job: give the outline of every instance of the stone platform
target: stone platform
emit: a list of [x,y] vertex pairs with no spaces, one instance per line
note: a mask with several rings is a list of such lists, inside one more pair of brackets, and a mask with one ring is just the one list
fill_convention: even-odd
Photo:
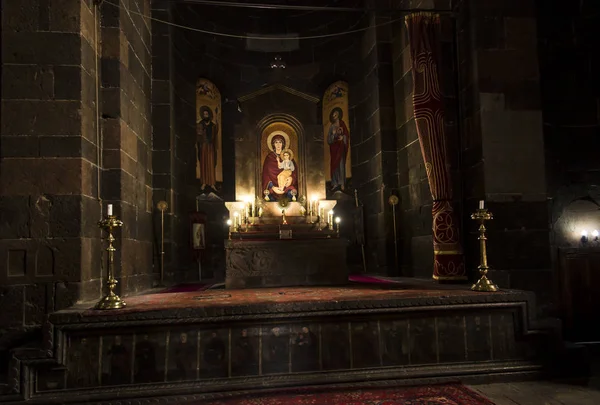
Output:
[[166,293],[159,291],[127,298],[127,308],[116,311],[96,311],[91,302],[52,314],[47,325],[44,349],[24,349],[15,353],[12,362],[11,389],[15,400],[21,398],[37,404],[109,403],[130,404],[162,403],[199,404],[204,400],[249,391],[324,384],[360,386],[388,381],[395,385],[454,380],[470,381],[484,376],[491,380],[540,372],[545,364],[542,359],[556,352],[555,329],[536,320],[532,294],[520,291],[505,291],[494,293],[476,293],[463,286],[443,286],[412,280],[389,282],[380,279],[381,284],[351,284],[341,287],[281,288],[191,291]]

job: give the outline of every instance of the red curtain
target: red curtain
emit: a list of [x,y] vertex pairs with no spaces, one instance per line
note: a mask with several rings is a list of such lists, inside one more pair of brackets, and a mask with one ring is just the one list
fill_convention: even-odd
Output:
[[466,280],[463,252],[460,240],[458,223],[451,203],[453,195],[451,174],[449,170],[449,161],[444,130],[444,108],[442,100],[438,67],[440,21],[439,16],[431,13],[416,13],[406,17],[405,21],[407,26],[412,66],[414,116],[427,175],[433,200],[432,217],[434,261],[433,278],[437,280]]

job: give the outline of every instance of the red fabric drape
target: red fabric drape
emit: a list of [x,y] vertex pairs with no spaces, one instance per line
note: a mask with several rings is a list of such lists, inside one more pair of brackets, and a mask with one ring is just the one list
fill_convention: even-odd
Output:
[[444,109],[441,92],[438,67],[440,22],[439,16],[431,13],[416,13],[406,17],[412,66],[414,115],[420,144],[433,201],[432,216],[434,260],[433,278],[437,280],[466,280],[463,252],[460,240],[458,223],[451,203],[453,195],[451,175],[449,169],[449,161],[444,130]]

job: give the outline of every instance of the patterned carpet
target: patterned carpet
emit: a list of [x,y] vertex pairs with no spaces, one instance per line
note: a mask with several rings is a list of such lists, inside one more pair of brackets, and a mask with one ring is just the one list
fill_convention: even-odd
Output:
[[[163,292],[126,297],[127,307],[118,311],[118,315],[151,311],[196,307],[226,307],[253,304],[281,304],[299,302],[374,300],[413,298],[436,298],[448,296],[456,296],[470,297],[482,294],[474,292],[466,287],[460,288],[451,288],[432,284],[428,286],[408,286],[401,283],[379,284],[371,284],[351,284],[339,287],[297,287],[269,288],[234,290],[218,290],[208,289],[203,291]],[[107,315],[106,311],[89,309],[84,312],[84,316]],[[507,293],[502,291],[494,294],[499,295]]]
[[383,389],[307,392],[307,390],[290,391],[275,395],[265,395],[231,399],[202,403],[206,405],[331,405],[494,405],[494,403],[460,384],[446,384],[429,386]]

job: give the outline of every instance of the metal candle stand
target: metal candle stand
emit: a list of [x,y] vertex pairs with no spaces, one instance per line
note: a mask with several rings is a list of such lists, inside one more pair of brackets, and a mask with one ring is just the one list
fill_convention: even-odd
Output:
[[113,244],[115,240],[113,233],[113,229],[122,227],[123,222],[119,220],[113,215],[108,215],[107,218],[98,222],[98,226],[108,233],[108,245],[107,249],[108,254],[107,265],[107,279],[108,293],[96,304],[95,308],[101,310],[119,309],[123,308],[127,305],[119,296],[115,294],[114,290],[118,282],[114,276],[114,253],[116,249]]
[[479,222],[479,236],[478,238],[480,242],[480,265],[477,267],[481,276],[479,280],[471,287],[471,290],[482,292],[494,292],[499,291],[498,286],[494,284],[491,280],[487,278],[487,275],[489,268],[487,260],[486,234],[485,221],[493,219],[493,214],[485,208],[479,208],[476,212],[471,215],[471,218]]

